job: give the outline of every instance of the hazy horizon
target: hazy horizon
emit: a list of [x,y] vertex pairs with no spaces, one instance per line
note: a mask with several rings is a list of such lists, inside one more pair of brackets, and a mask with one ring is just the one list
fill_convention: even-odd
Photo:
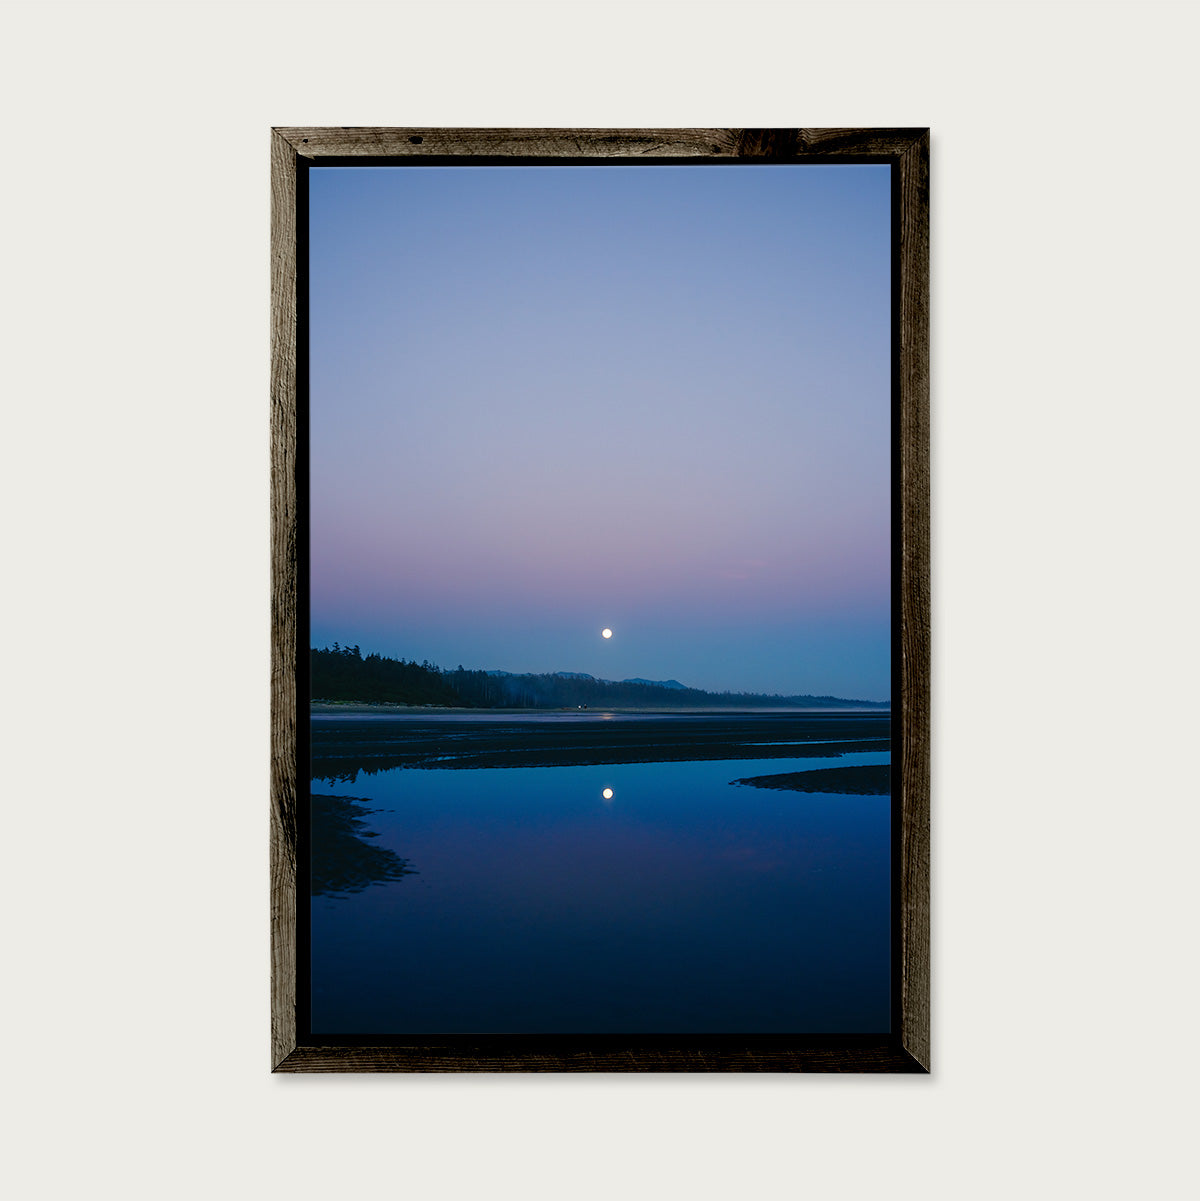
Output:
[[890,692],[890,179],[887,167],[809,165],[748,167],[316,168],[310,178],[311,646],[359,644],[364,652],[516,673],[584,672],[603,679],[672,679],[702,689],[887,700]]

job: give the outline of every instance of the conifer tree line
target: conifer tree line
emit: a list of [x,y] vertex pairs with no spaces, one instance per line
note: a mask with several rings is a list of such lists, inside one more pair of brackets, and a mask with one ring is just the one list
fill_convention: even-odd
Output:
[[[393,659],[373,652],[363,657],[359,645],[344,647],[335,642],[332,647],[310,649],[310,696],[314,701],[380,703],[472,708],[512,708],[769,707],[773,706],[836,707],[850,703],[844,698],[802,695],[784,696],[739,692],[710,693],[698,689],[550,674],[509,674],[459,667],[447,671],[428,661]],[[886,703],[857,701],[853,703],[886,709]]]
[[343,647],[335,642],[332,648],[312,649],[310,653],[310,694],[314,700],[380,702],[421,705],[461,706],[466,703],[446,681],[438,668],[427,661],[423,663],[389,658],[373,653],[362,656],[359,646]]

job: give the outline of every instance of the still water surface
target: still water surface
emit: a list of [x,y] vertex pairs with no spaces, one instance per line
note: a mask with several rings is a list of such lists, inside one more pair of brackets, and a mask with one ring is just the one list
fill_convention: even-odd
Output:
[[888,754],[871,751],[812,761],[778,758],[456,770],[403,768],[358,774],[352,781],[313,780],[314,806],[331,805],[324,797],[355,797],[370,847],[402,857],[406,869],[382,883],[312,897],[312,1030],[314,1034],[884,1032],[889,1027],[889,797],[813,794],[730,785],[737,778],[815,768],[887,763]]

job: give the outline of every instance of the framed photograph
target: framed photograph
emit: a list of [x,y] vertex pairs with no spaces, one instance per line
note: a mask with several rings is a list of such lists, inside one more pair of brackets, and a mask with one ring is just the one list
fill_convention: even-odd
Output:
[[929,1068],[928,130],[575,130],[286,128],[272,131],[273,724],[271,821],[272,1067],[276,1071],[927,1072]]

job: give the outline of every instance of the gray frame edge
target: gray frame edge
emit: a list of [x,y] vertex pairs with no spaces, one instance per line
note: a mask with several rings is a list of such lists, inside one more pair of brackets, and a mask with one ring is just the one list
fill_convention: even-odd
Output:
[[[684,129],[639,130],[344,128],[273,128],[271,138],[271,527],[272,577],[270,897],[271,915],[271,1062],[273,1072],[503,1072],[507,1071],[928,1072],[930,1065],[930,664],[929,375],[929,131],[925,129]],[[899,1052],[803,1048],[782,1052],[640,1051],[497,1054],[454,1047],[298,1047],[296,1024],[297,972],[296,924],[298,781],[295,669],[298,642],[297,507],[297,279],[296,179],[299,158],[353,157],[581,159],[605,157],[780,161],[844,155],[888,160],[898,167],[900,194],[899,359],[901,514],[899,691],[903,708],[900,876],[901,1022]]]

